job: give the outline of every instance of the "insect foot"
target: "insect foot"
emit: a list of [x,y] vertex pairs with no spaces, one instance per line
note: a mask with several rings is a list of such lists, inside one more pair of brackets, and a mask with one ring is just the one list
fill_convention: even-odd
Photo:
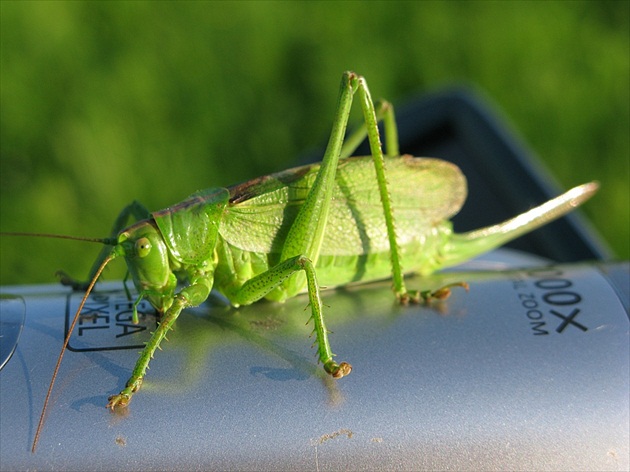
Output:
[[451,294],[451,288],[456,287],[463,287],[468,293],[469,289],[469,285],[465,282],[456,282],[454,283],[448,284],[433,291],[429,290],[421,291],[406,291],[396,295],[398,301],[401,305],[416,304],[421,302],[430,303],[436,300],[445,300],[449,298]]
[[105,407],[113,411],[117,408],[126,408],[129,403],[131,399],[130,395],[119,394],[108,397],[108,403]]
[[132,382],[128,382],[127,386],[118,394],[110,396],[108,399],[108,404],[105,406],[112,411],[116,408],[126,408],[129,403],[130,403],[132,395],[139,390],[142,383],[142,379],[141,377]]
[[429,291],[429,290],[420,292],[420,298],[426,302],[424,303],[430,303],[435,300],[445,300],[450,297],[451,293],[451,288],[456,287],[460,287],[464,288],[467,293],[469,290],[469,284],[465,282],[457,282],[448,284],[434,291]]
[[341,378],[350,374],[352,370],[352,366],[349,363],[345,362],[338,364],[332,360],[330,360],[324,364],[324,368],[326,372],[330,374],[333,378],[337,379]]
[[408,305],[410,303],[418,303],[420,299],[420,292],[416,291],[404,291],[404,292],[396,294],[397,302],[404,306]]

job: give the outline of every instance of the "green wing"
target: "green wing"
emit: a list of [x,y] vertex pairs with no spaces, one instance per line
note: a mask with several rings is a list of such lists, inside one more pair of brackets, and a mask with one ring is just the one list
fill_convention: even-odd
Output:
[[[290,169],[229,188],[230,200],[219,230],[225,240],[242,250],[266,253],[280,253],[287,234],[319,171],[319,163]],[[436,224],[448,219],[459,211],[466,197],[467,188],[465,178],[457,166],[442,160],[403,156],[394,158],[385,158],[386,174],[391,195],[398,240],[401,245],[422,237]],[[358,255],[386,251],[389,247],[381,203],[372,158],[368,156],[344,159],[339,162],[329,216],[320,255]]]

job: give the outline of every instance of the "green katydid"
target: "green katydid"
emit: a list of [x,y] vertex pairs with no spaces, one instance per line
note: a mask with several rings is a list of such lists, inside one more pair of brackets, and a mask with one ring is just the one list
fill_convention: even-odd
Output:
[[[392,277],[395,297],[403,304],[448,297],[450,285],[433,292],[408,291],[405,285],[404,273],[428,274],[442,268],[456,265],[560,217],[593,196],[599,184],[587,183],[506,222],[463,234],[455,234],[448,219],[459,211],[467,195],[466,181],[458,167],[443,160],[399,155],[393,109],[388,102],[373,104],[365,79],[348,71],[343,76],[331,135],[322,162],[291,169],[227,188],[217,188],[196,192],[184,201],[152,214],[136,202],[126,207],[115,222],[111,237],[97,241],[107,244],[91,270],[89,284],[80,284],[64,274],[62,282],[87,290],[65,339],[44,405],[33,446],[35,450],[52,387],[67,343],[84,303],[105,266],[113,259],[123,256],[138,293],[135,308],[145,298],[161,313],[160,323],[141,354],[122,392],[109,397],[108,408],[126,407],[141,385],[150,360],[183,309],[204,303],[214,287],[235,306],[250,304],[263,298],[280,302],[304,292],[308,294],[319,360],[330,376],[338,379],[351,373],[351,364],[334,360],[324,319],[320,285],[328,288]],[[355,93],[359,99],[365,123],[345,140],[346,126]],[[367,135],[372,156],[349,157]],[[377,126],[383,120],[387,152],[384,156]],[[131,216],[139,221],[126,227]],[[134,322],[139,320],[134,307]]]

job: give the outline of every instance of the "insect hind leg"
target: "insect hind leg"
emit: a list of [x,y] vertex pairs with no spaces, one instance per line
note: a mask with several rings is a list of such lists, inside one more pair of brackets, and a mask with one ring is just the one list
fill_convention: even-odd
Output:
[[[383,126],[385,138],[386,154],[389,157],[395,157],[399,156],[398,134],[393,105],[389,102],[384,100],[377,100],[374,105],[377,122],[383,122]],[[340,153],[340,159],[350,157],[362,143],[368,135],[368,130],[367,126],[364,122],[348,136],[344,140]]]
[[349,374],[353,367],[347,362],[338,363],[332,359],[336,356],[332,353],[328,337],[329,332],[325,325],[323,314],[323,305],[320,294],[320,289],[317,281],[315,267],[311,260],[302,255],[298,255],[281,262],[265,272],[249,280],[234,294],[230,297],[230,301],[237,305],[247,305],[259,300],[286,281],[290,276],[303,271],[305,275],[311,311],[311,319],[314,324],[314,332],[318,349],[318,360],[323,364],[324,370],[334,378],[340,378]]

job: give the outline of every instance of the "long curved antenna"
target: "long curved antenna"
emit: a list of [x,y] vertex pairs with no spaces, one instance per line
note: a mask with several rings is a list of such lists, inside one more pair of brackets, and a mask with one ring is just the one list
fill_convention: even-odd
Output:
[[91,281],[76,312],[73,320],[70,326],[61,349],[49,386],[42,410],[32,446],[32,453],[36,452],[35,451],[44,422],[45,415],[54,384],[66,349],[75,326],[85,303],[99,277],[107,264],[117,256],[113,251],[101,264]]

